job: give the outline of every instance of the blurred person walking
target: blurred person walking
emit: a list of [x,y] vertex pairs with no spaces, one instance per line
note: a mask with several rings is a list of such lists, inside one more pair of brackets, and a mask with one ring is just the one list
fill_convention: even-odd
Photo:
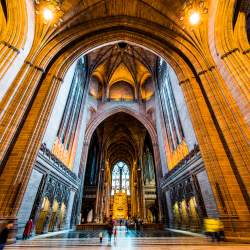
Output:
[[117,232],[118,234],[117,230],[117,226],[114,226],[114,232],[113,230],[114,236],[114,241],[118,240],[117,239]]
[[125,229],[127,233],[128,231],[128,220],[126,220],[125,223]]
[[100,231],[99,236],[100,243],[102,243],[103,235],[102,231],[101,233]]
[[216,241],[224,240],[224,228],[223,223],[219,220],[221,219],[215,218],[208,218],[204,219],[204,230],[206,235],[210,238],[211,238],[211,242],[212,241],[218,240]]
[[8,222],[0,234],[0,250],[4,249],[5,245],[6,245],[9,234],[14,225],[13,222]]
[[108,237],[108,242],[111,243],[112,236],[113,232],[113,228],[114,224],[111,216],[110,215],[110,219],[107,225],[107,229],[108,235],[109,239]]

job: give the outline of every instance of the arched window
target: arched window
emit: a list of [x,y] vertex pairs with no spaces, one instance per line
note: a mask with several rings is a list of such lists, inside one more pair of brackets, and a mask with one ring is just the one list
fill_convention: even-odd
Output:
[[162,106],[163,114],[167,130],[168,139],[171,146],[174,151],[183,140],[184,136],[184,134],[176,103],[176,102],[173,91],[173,80],[170,76],[173,71],[167,63],[162,59],[161,59],[159,63],[159,78],[160,86],[159,84],[160,90],[160,97],[162,104]]
[[113,195],[118,192],[122,192],[128,194],[126,195],[130,195],[130,190],[129,181],[130,175],[128,166],[123,162],[121,161],[114,165],[112,172],[112,186],[111,195]]

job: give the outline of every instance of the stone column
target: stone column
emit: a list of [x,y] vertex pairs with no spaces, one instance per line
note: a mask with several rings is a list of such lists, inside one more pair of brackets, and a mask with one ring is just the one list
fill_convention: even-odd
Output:
[[138,163],[137,175],[138,177],[137,181],[139,190],[138,194],[140,202],[140,216],[145,222],[145,215],[146,217],[145,208],[145,203],[144,188],[143,173],[142,160],[142,156],[139,156],[139,160],[140,159]]
[[[8,90],[1,102],[0,113],[1,113],[0,120],[0,161],[2,161],[16,134],[20,125],[20,121],[24,115],[27,110],[27,108],[36,89],[40,79],[44,71],[43,69],[37,66],[32,65],[30,62],[26,62],[22,69],[17,76],[16,80],[12,84],[12,85]],[[27,72],[27,77],[22,83],[20,79]],[[19,88],[16,95],[13,95],[16,93],[15,88]],[[26,90],[30,90],[27,93]]]
[[78,176],[81,182],[80,183],[78,193],[78,199],[76,213],[77,221],[76,219],[76,224],[81,224],[81,219],[80,217],[81,213],[83,196],[84,188],[84,183],[86,167],[88,154],[89,147],[89,143],[87,143],[84,139],[83,148],[82,146],[81,161],[80,159],[81,166],[79,169],[79,171]]
[[[13,144],[7,158],[2,163],[0,181],[0,217],[7,219],[15,219],[25,191],[26,189],[33,165],[40,147],[41,140],[46,127],[50,112],[52,109],[53,105],[52,105],[58,90],[60,81],[55,77],[52,76],[48,81],[44,81],[40,88],[35,101],[30,102],[30,98],[34,94],[30,93],[31,96],[23,97],[23,91],[19,90],[12,103],[8,106],[4,116],[1,121],[5,123],[5,126],[1,123],[0,128],[2,136],[0,140],[2,157],[4,156],[9,144]],[[33,81],[38,85],[38,78],[41,77],[41,70],[34,69],[31,74],[32,80],[30,79],[22,85],[22,89],[29,89],[28,85]],[[25,112],[29,102],[30,108],[25,121],[21,127],[19,119]],[[14,137],[17,131],[19,136],[13,141],[9,136]],[[18,100],[15,98],[21,98],[21,102]],[[10,106],[14,109],[9,110]],[[24,93],[28,94],[29,91]]]
[[103,183],[104,177],[104,163],[105,165],[104,159],[103,161],[101,156],[99,171],[99,174],[97,187],[96,200],[95,208],[94,219],[97,223],[99,223],[102,211],[103,206],[102,208],[103,203],[102,201],[103,193],[103,189],[104,181]]
[[65,229],[69,229],[70,225],[70,224],[72,213],[73,204],[75,196],[75,192],[71,190],[70,192],[67,208],[66,221],[65,225]]
[[167,206],[167,210],[169,211],[165,211],[168,213],[168,221],[166,221],[168,226],[171,227],[173,227],[174,223],[174,219],[172,207],[173,205],[171,200],[171,196],[170,194],[171,190],[166,191],[165,192],[164,191],[165,195]]
[[160,186],[160,181],[162,178],[162,168],[160,160],[160,153],[159,146],[156,142],[154,143],[153,144],[154,162],[155,167],[154,169],[155,171],[156,183],[157,199],[159,212],[158,210],[159,220],[161,223],[164,218],[163,217],[163,209],[164,205],[163,204],[164,194]]
[[[205,72],[200,74],[202,82],[192,79],[182,82],[181,85],[200,147],[201,152],[205,165],[209,180],[216,200],[219,213],[224,222],[226,233],[230,235],[233,232],[245,232],[249,230],[250,226],[249,215],[249,211],[246,200],[243,193],[242,186],[239,180],[249,184],[249,177],[242,171],[247,170],[247,162],[250,154],[245,154],[250,150],[246,148],[245,139],[243,139],[244,135],[245,126],[242,122],[242,118],[238,117],[238,123],[242,124],[241,132],[233,117],[232,109],[237,107],[230,107],[230,104],[225,102],[225,96],[222,96],[221,87],[215,84],[215,79],[210,76],[211,72]],[[235,116],[240,115],[236,110]],[[237,137],[237,143],[233,138]],[[242,152],[238,152],[239,148],[241,148]]]

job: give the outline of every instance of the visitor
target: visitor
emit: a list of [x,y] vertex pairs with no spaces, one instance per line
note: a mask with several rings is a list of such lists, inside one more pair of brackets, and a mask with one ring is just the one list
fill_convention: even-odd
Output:
[[215,241],[215,240],[219,241],[223,239],[224,241],[224,227],[222,222],[217,218],[205,218],[204,221],[204,229],[206,236],[212,240],[210,241]]
[[114,235],[114,241],[118,240],[117,239],[117,226],[114,226],[114,233],[113,231]]
[[113,231],[113,226],[114,224],[111,216],[110,215],[110,219],[107,225],[107,230],[109,239],[108,240],[110,244],[111,242]]
[[138,221],[136,217],[134,221],[135,230],[139,229],[138,228]]
[[139,216],[137,223],[138,221],[137,225],[140,232],[141,230],[141,218]]
[[128,220],[126,220],[125,223],[125,229],[127,233],[128,231]]
[[103,235],[103,233],[101,231],[99,234],[100,243],[102,243]]
[[223,222],[219,219],[218,220],[218,229],[216,235],[217,240],[218,242],[221,241],[225,241],[224,228]]
[[25,226],[25,228],[23,234],[23,240],[25,240],[29,238],[32,230],[33,224],[33,223],[32,219],[29,219]]
[[13,227],[13,222],[11,221],[9,222],[8,222],[0,234],[0,250],[4,249],[5,246],[7,242],[8,236],[10,232],[10,231]]

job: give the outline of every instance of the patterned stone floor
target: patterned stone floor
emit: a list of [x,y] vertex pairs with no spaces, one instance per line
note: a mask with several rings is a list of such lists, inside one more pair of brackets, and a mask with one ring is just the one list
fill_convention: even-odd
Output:
[[[140,230],[142,231],[130,230],[126,231],[124,226],[118,226],[117,228],[118,235],[117,233],[117,238],[135,238],[156,237],[179,237],[183,236],[183,234],[169,231],[165,230],[154,230],[156,229],[148,230]],[[48,236],[48,238],[53,239],[58,238],[56,239],[67,238],[98,238],[101,231],[102,230],[89,231],[85,230],[87,231],[71,231],[63,234],[59,234],[54,236]],[[105,239],[105,237],[107,238],[108,236],[106,231],[102,231]]]
[[24,250],[29,249],[36,250],[40,249],[47,250],[67,249],[80,250],[93,250],[97,249],[104,250],[118,249],[131,250],[242,250],[250,249],[250,245],[225,242],[221,243],[216,243],[208,241],[205,237],[190,236],[179,233],[174,233],[163,230],[150,230],[138,231],[130,230],[126,233],[124,227],[120,227],[118,231],[117,239],[112,238],[111,244],[108,242],[107,235],[104,231],[104,238],[102,243],[99,242],[99,231],[83,231],[77,232],[73,231],[65,233],[55,234],[54,233],[46,235],[39,236],[29,240],[23,241],[18,241],[16,244],[6,247],[6,250]]

